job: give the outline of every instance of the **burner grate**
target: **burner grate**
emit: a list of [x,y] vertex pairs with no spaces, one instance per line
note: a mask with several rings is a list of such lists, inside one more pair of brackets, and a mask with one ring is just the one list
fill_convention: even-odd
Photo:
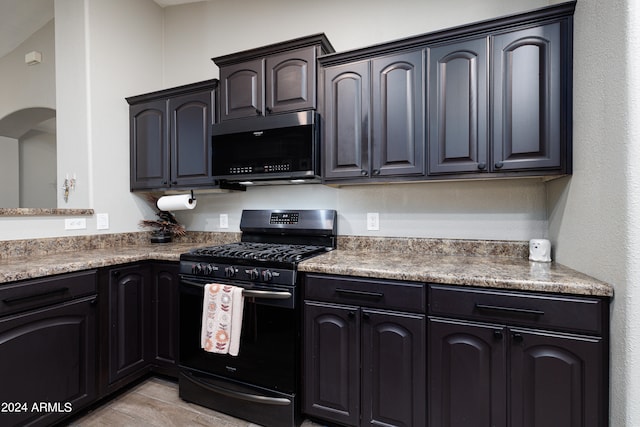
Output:
[[297,245],[249,242],[239,242],[229,244],[196,249],[190,252],[190,255],[205,257],[265,261],[286,262],[297,262],[315,254],[326,251],[326,247],[311,245]]

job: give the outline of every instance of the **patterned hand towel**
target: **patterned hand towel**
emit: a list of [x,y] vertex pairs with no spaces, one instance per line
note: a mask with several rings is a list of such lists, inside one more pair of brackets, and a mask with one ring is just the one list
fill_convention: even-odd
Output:
[[201,347],[206,351],[215,353],[228,354],[238,356],[242,324],[242,318],[244,303],[244,298],[242,294],[242,288],[229,285],[217,284],[206,284],[204,290],[201,337]]

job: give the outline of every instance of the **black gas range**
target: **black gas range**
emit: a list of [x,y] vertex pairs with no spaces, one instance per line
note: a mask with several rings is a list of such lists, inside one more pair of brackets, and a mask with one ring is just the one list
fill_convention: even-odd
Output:
[[296,281],[295,273],[299,262],[336,248],[337,215],[335,210],[301,210],[297,211],[269,210],[245,210],[242,214],[240,226],[242,233],[240,242],[194,249],[180,256],[180,274],[200,278],[236,280],[254,283],[286,285],[294,286]]
[[[337,214],[332,210],[244,210],[239,224],[242,232],[241,241],[235,243],[199,248],[180,255],[180,365],[179,392],[182,399],[269,427],[290,427],[299,425],[300,418],[301,344],[301,293],[298,288],[297,267],[300,262],[336,248]],[[201,336],[204,288],[210,282],[242,287],[244,302],[239,352],[236,357],[228,354],[213,354],[201,348]]]

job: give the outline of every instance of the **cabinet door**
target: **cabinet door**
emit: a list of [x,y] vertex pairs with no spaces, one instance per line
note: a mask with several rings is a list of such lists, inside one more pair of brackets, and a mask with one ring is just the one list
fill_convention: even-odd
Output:
[[423,56],[422,49],[412,52],[379,58],[372,61],[372,98],[373,112],[371,125],[373,154],[371,174],[375,176],[404,175],[417,175],[424,174],[425,150],[423,99],[424,86],[423,81]]
[[426,406],[426,356],[425,352],[426,330],[425,315],[400,313],[362,309],[362,425],[372,425],[425,426]]
[[353,63],[329,67],[324,71],[324,94],[325,98],[324,125],[324,175],[326,179],[369,176],[369,117],[370,101],[369,92],[370,84],[369,61]]
[[211,163],[212,164],[210,129],[212,124],[212,91],[201,92],[177,97],[169,99],[170,125],[171,167],[171,186],[192,186],[213,184]]
[[149,323],[150,316],[149,307],[151,299],[149,273],[148,267],[139,265],[110,270],[108,290],[109,299],[108,303],[109,309],[109,359],[108,380],[109,384],[128,376],[136,376],[144,373],[147,368],[150,357],[151,330]]
[[165,100],[130,106],[130,184],[131,190],[166,188],[169,184],[169,144],[168,140],[167,107]]
[[566,144],[561,126],[566,126],[562,119],[562,74],[566,69],[566,64],[561,64],[561,22],[495,36],[493,40],[493,169],[497,171],[503,170],[557,168],[561,167],[561,144]]
[[220,105],[220,119],[225,120],[238,118],[259,116],[263,114],[264,98],[264,63],[262,59],[258,59],[237,64],[221,67],[220,72],[220,88],[221,92]]
[[429,343],[429,360],[428,367],[429,389],[429,425],[433,427],[484,427],[489,426],[506,427],[507,405],[505,388],[506,380],[506,356],[505,331],[504,327],[478,324],[467,322],[444,319],[430,318],[428,331]]
[[511,408],[511,425],[526,427],[593,427],[607,425],[606,403],[608,384],[604,369],[603,355],[604,349],[602,340],[597,338],[512,329],[510,394]]
[[310,47],[269,56],[266,59],[266,80],[265,84],[266,100],[266,110],[267,114],[316,108],[316,62],[315,47]]
[[[21,403],[27,406],[3,407],[0,413],[0,424],[6,426],[15,425],[50,426],[62,418],[94,401],[97,395],[96,388],[96,313],[95,298],[93,296],[4,318],[0,322],[0,377],[2,381],[0,388],[0,402],[11,405]],[[41,408],[41,404],[60,405],[55,407]]]
[[342,424],[355,426],[359,424],[360,410],[360,321],[357,307],[311,302],[304,303],[304,326],[305,330],[303,359],[304,369],[304,385],[303,408],[307,414]]
[[179,302],[179,288],[178,265],[174,263],[154,263],[152,270],[152,297],[151,306],[153,335],[153,356],[156,364],[163,373],[177,377],[177,359],[179,336],[179,320],[178,316]]
[[429,175],[451,173],[474,172],[487,170],[487,126],[488,122],[487,107],[487,83],[488,67],[487,38],[481,38],[435,47],[429,50],[430,65],[429,82]]

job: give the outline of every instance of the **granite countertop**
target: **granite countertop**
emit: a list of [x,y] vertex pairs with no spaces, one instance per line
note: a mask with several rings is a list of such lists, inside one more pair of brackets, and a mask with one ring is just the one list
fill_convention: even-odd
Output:
[[54,254],[49,254],[25,257],[17,257],[0,259],[0,283],[41,277],[83,270],[149,260],[179,261],[179,255],[200,245],[192,243],[181,243],[153,244],[144,244],[77,251],[67,251]]
[[302,262],[299,266],[299,271],[331,274],[435,283],[542,292],[613,297],[613,286],[554,262],[550,263],[531,262],[526,258],[491,256],[486,255],[472,256],[432,254],[409,251],[379,251],[363,249],[354,249],[342,250],[338,249]]
[[[526,257],[529,248],[521,242],[510,242],[391,238],[366,238],[345,236],[338,239],[338,249],[299,263],[299,271],[399,280],[543,292],[612,297],[613,286],[559,264],[531,262]],[[89,269],[112,266],[148,260],[178,261],[181,254],[194,248],[237,241],[239,236],[233,233],[196,235],[196,239],[165,244],[152,244],[133,235],[111,237],[105,242],[91,238],[70,240],[44,239],[39,241],[5,242],[3,251],[11,255],[0,259],[0,284],[5,283]]]

